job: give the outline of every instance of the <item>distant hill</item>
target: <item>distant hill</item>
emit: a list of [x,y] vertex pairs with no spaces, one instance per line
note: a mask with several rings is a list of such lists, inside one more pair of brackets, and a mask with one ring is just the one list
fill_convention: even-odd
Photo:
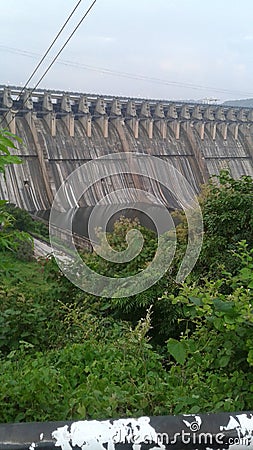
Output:
[[248,99],[234,100],[226,101],[222,104],[227,106],[242,107],[253,107],[253,98],[250,98]]

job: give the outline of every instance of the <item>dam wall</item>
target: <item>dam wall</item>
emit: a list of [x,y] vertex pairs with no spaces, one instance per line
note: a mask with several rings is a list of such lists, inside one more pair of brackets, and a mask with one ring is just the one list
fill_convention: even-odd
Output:
[[[1,175],[0,184],[0,197],[8,200],[29,211],[45,210],[50,208],[56,192],[69,174],[86,162],[94,160],[103,155],[112,155],[119,152],[136,152],[155,156],[170,163],[182,173],[197,194],[201,186],[212,175],[218,174],[221,169],[228,169],[235,179],[243,175],[253,176],[253,109],[213,105],[141,99],[120,98],[68,92],[37,90],[31,94],[28,90],[21,93],[21,88],[0,86],[0,112],[1,128],[7,128],[21,138],[24,144],[17,143],[17,150],[13,151],[22,158],[23,164],[7,166],[5,179]],[[93,206],[105,195],[123,187],[137,187],[157,196],[170,208],[178,207],[176,199],[153,180],[123,173],[102,180],[91,187],[80,200],[80,206]],[[115,195],[115,202],[121,203],[120,193]],[[77,183],[83,182],[78,179]]]

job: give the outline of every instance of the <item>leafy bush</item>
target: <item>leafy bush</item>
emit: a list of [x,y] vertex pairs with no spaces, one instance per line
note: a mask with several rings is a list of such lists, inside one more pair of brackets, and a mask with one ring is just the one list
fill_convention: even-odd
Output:
[[[0,250],[5,249],[13,251],[18,259],[29,260],[33,257],[33,244],[29,235],[25,232],[20,233],[14,228],[15,218],[7,208],[7,201],[3,200],[0,200]],[[21,143],[21,139],[6,130],[0,130],[0,171],[5,177],[5,166],[9,164],[18,164],[22,162],[16,155],[11,155],[9,148],[16,149],[13,139]]]
[[11,155],[9,148],[16,149],[16,147],[12,140],[17,140],[20,144],[22,142],[20,138],[4,129],[0,129],[0,173],[4,174],[5,170],[5,166],[9,164],[19,164],[23,161],[20,158],[15,155]]
[[[205,232],[200,260],[184,284],[180,286],[175,283],[174,278],[187,246],[187,224],[181,213],[177,229],[178,245],[173,265],[158,283],[146,291],[129,298],[111,299],[94,297],[78,289],[62,274],[53,258],[43,258],[39,261],[23,262],[16,259],[15,252],[20,232],[15,229],[15,219],[20,229],[25,226],[26,214],[10,205],[13,210],[2,209],[2,229],[0,233],[0,249],[1,255],[0,280],[0,422],[45,420],[91,419],[145,415],[211,412],[251,409],[253,350],[253,318],[252,307],[253,285],[253,262],[252,179],[246,177],[234,181],[223,171],[219,185],[212,179],[201,198]],[[117,250],[125,249],[124,236],[132,227],[139,228],[145,239],[145,245],[141,254],[128,264],[110,264],[94,253],[82,256],[89,266],[100,273],[114,277],[132,275],[143,269],[156,250],[156,238],[152,232],[144,229],[136,222],[121,219],[108,237],[111,244]],[[145,321],[141,319],[149,308]]]
[[4,222],[2,222],[2,228],[0,231],[0,251],[8,250],[14,254],[16,258],[25,261],[29,261],[33,259],[33,241],[31,237],[28,233],[22,231],[22,232],[17,231],[14,227],[15,220],[13,216],[12,216],[7,213],[2,215],[4,218]]
[[160,358],[153,350],[145,337],[149,324],[149,317],[140,323],[135,330],[130,330],[126,327],[115,324],[103,340],[98,340],[92,329],[82,344],[68,344],[58,350],[52,350],[45,353],[27,354],[27,344],[21,342],[21,348],[10,353],[7,358],[1,361],[0,384],[0,422],[19,421],[37,421],[79,419],[100,419],[110,417],[123,417],[131,415],[163,414],[167,413],[166,404],[166,373],[162,367]]
[[[221,411],[246,410],[251,408],[253,374],[252,370],[253,360],[253,314],[252,307],[253,285],[253,250],[249,250],[245,241],[239,245],[238,251],[235,255],[240,262],[240,267],[235,275],[226,273],[226,277],[215,282],[207,281],[205,286],[185,285],[178,296],[170,296],[171,301],[182,306],[184,314],[181,320],[185,323],[185,330],[179,340],[169,339],[167,346],[169,352],[177,362],[171,362],[170,379],[175,387],[174,396],[174,408],[175,413],[183,412],[194,413],[200,410],[200,398],[202,411]],[[223,284],[229,285],[231,294],[223,294]]]
[[[180,333],[177,320],[179,316],[179,312],[177,307],[161,297],[165,290],[176,292],[178,290],[178,286],[173,279],[170,271],[154,285],[145,291],[130,297],[114,298],[97,298],[91,295],[84,297],[88,298],[91,304],[95,303],[100,305],[100,310],[116,319],[129,320],[134,327],[142,317],[146,314],[146,310],[152,305],[152,327],[150,334],[152,341],[159,345],[164,343],[169,337]],[[157,249],[158,241],[157,237],[154,232],[141,226],[137,219],[132,220],[121,217],[114,225],[113,233],[99,234],[103,247],[104,238],[106,237],[111,247],[119,252],[126,248],[126,236],[127,232],[133,229],[137,230],[141,233],[144,240],[143,248],[139,255],[127,263],[113,263],[102,258],[94,252],[84,254],[83,258],[86,264],[93,270],[100,274],[113,278],[133,276],[146,268],[149,262],[153,259]],[[169,234],[165,234],[162,238],[166,239],[167,244],[170,245],[170,238]],[[137,288],[141,287],[139,279]],[[106,289],[103,294],[106,295]]]
[[26,211],[18,207],[14,204],[6,202],[3,209],[7,214],[11,215],[14,219],[15,229],[22,231],[33,233],[45,238],[48,238],[48,226],[41,222],[33,220],[30,214]]
[[232,256],[232,251],[236,250],[239,241],[245,240],[251,246],[253,246],[253,179],[248,176],[244,176],[235,181],[226,171],[222,171],[218,179],[211,179],[204,191],[201,201],[205,233],[203,245],[200,258],[197,264],[196,270],[199,275],[208,274],[213,277],[220,277],[224,267],[228,270],[233,272],[238,268],[238,262]]

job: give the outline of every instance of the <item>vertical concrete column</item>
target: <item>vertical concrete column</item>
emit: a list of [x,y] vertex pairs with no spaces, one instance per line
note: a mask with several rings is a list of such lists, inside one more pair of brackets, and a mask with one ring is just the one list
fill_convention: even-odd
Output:
[[167,127],[165,119],[159,119],[161,120],[157,119],[159,120],[154,120],[154,123],[155,125],[158,129],[161,135],[162,139],[166,139],[167,135]]
[[196,119],[200,121],[201,121],[203,117],[202,110],[200,105],[196,105],[193,109],[191,116],[192,119]]
[[238,135],[239,125],[237,124],[235,124],[234,129],[234,136],[235,140],[238,140]]
[[[192,133],[192,127],[193,125],[191,121],[191,107],[192,106],[186,104],[182,105],[179,112],[179,116],[183,129],[185,130],[188,137],[191,141]],[[176,139],[178,139],[180,138],[180,130],[179,128],[178,132],[176,128]],[[177,137],[177,133],[179,136],[179,137]]]
[[5,87],[3,93],[3,106],[9,109],[11,109],[13,105],[13,101],[11,95],[11,89],[7,87]]
[[177,121],[173,121],[172,124],[172,128],[174,132],[175,136],[175,137],[178,141],[180,138],[180,122],[178,119]]
[[146,131],[150,140],[151,139],[153,138],[153,119],[147,119],[139,118],[139,121],[143,127]]
[[239,130],[243,135],[245,139],[250,138],[248,139],[252,140],[252,136],[251,133],[252,129],[252,125],[250,124],[245,123],[241,123],[240,125],[239,123]]
[[64,94],[62,98],[61,105],[61,111],[65,113],[67,113],[66,114],[62,116],[62,120],[63,120],[68,130],[70,136],[73,137],[74,137],[74,115],[72,111],[71,105],[70,98],[68,95]]
[[102,132],[104,137],[107,138],[108,136],[108,117],[106,113],[106,107],[105,102],[103,98],[98,98],[96,103],[95,108],[94,119],[99,126]]
[[175,135],[175,138],[178,139],[180,138],[180,122],[178,118],[178,114],[177,109],[175,104],[170,104],[172,105],[169,105],[167,112],[168,123],[170,126]]
[[215,120],[214,111],[215,111],[214,107],[208,106],[206,106],[204,112],[203,117],[209,121],[213,121]]
[[18,112],[12,109],[3,114],[3,115],[11,133],[16,134],[16,112]]
[[3,117],[4,117],[8,127],[9,127],[10,132],[14,134],[16,133],[16,127],[15,116],[17,111],[16,111],[12,109],[13,105],[13,101],[11,96],[11,92],[10,88],[5,87],[3,93],[3,107],[7,109],[7,111],[3,113]]
[[215,116],[216,120],[220,121],[224,121],[226,120],[224,108],[220,107],[218,107],[215,112]]
[[253,122],[253,109],[252,109],[248,112],[247,116],[247,120],[251,122]]
[[175,139],[180,139],[180,121],[178,120],[168,120],[168,122],[167,122],[169,126],[173,132],[175,136]]
[[92,120],[89,108],[89,105],[87,97],[83,96],[81,96],[79,100],[78,108],[79,120],[85,130],[87,136],[90,137],[91,137],[92,131]]
[[124,129],[124,124],[125,126],[124,120],[122,117],[122,108],[119,98],[114,98],[110,106],[110,114],[109,121],[113,123],[113,124],[117,130],[120,136],[121,141],[125,140]]
[[147,132],[149,138],[152,139],[153,137],[153,119],[151,114],[150,105],[148,102],[143,102],[141,106],[140,114],[139,119],[140,120],[142,125]]
[[[34,125],[32,115],[34,114],[33,109],[33,101],[29,91],[27,90],[25,90],[21,98],[22,98],[22,104],[24,111],[25,109],[24,115],[25,119],[31,130],[32,130]],[[36,112],[35,115],[36,117]]]
[[228,139],[227,138],[228,123],[226,123],[225,111],[224,108],[220,107],[218,107],[215,111],[215,118],[218,122],[218,128],[222,135],[224,140]]
[[56,115],[57,114],[54,113],[50,114],[51,130],[51,134],[54,138],[56,135]]
[[200,134],[201,140],[204,140],[205,127],[205,123],[204,122],[200,124]]
[[33,101],[31,96],[31,92],[30,91],[26,89],[22,95],[21,100],[22,98],[22,105],[25,111],[26,110],[32,111],[33,109]]
[[126,123],[128,124],[132,131],[135,138],[136,139],[138,139],[139,135],[139,119],[137,118],[133,118],[131,119],[125,119]]
[[56,135],[56,115],[53,111],[52,113],[45,114],[44,118],[47,123],[52,137],[55,137]]
[[236,121],[236,110],[233,108],[232,108],[226,111],[226,119],[230,121]]
[[46,92],[43,97],[42,105],[42,109],[45,114],[44,117],[45,121],[46,121],[50,131],[52,137],[56,136],[56,116],[54,112],[53,111],[53,107],[51,95],[49,92]]
[[179,115],[180,118],[188,120],[191,118],[190,111],[190,109],[188,105],[183,105],[181,108]]
[[139,133],[139,120],[137,116],[135,101],[129,100],[127,104],[126,110],[126,114],[125,121],[128,125],[132,131],[135,138],[136,139],[138,139]]
[[51,205],[53,201],[53,193],[51,188],[50,177],[50,169],[48,163],[48,158],[44,149],[43,150],[43,145],[41,141],[39,140],[38,135],[37,126],[36,128],[37,113],[35,112],[31,112],[25,115],[25,117],[30,127],[30,128],[33,138],[37,152],[38,157],[43,178],[48,199]]
[[95,117],[94,119],[95,121],[99,126],[102,132],[103,136],[103,137],[107,138],[108,136],[108,123],[109,121],[108,116],[103,116],[101,117]]
[[119,99],[118,98],[114,98],[111,104],[110,112],[110,116],[111,118],[120,117],[122,116],[122,107]]
[[237,123],[231,123],[233,124],[229,124],[228,127],[228,128],[231,132],[232,133],[235,140],[238,140],[238,136],[239,124]]
[[71,137],[74,137],[74,115],[70,115],[69,118],[69,133]]
[[73,115],[70,113],[69,113],[62,117],[62,118],[68,130],[69,134],[70,137],[74,137],[74,115]]
[[167,127],[165,119],[165,116],[164,107],[162,103],[157,103],[155,107],[154,116],[154,124],[159,131],[161,135],[162,139],[166,139],[167,133]]
[[178,118],[178,114],[177,109],[175,104],[170,104],[168,107],[166,116],[168,116],[166,117],[172,119],[176,119]]
[[80,121],[86,133],[87,137],[91,137],[92,131],[92,120],[91,115],[87,115],[89,114],[79,117],[79,121]]
[[132,130],[134,134],[135,139],[138,139],[139,135],[139,122],[138,118],[135,118],[129,121],[131,122],[129,123]]
[[194,106],[192,111],[191,114],[191,119],[193,120],[192,125],[196,130],[199,135],[201,140],[204,140],[205,130],[205,123],[203,120],[203,115],[201,105],[198,105]]
[[33,124],[32,115],[35,114],[36,116],[36,113],[29,111],[30,112],[25,113],[24,116],[30,128],[34,127],[33,126]]
[[151,140],[153,137],[153,121],[154,120],[150,119],[148,125],[147,123],[148,129],[148,136]]
[[201,140],[204,140],[205,128],[205,122],[199,121],[200,122],[196,122],[195,121],[194,126],[197,131],[199,135]]
[[215,140],[216,138],[217,123],[215,122],[208,122],[206,126],[211,136],[212,140]]
[[108,126],[109,120],[107,116],[104,117],[103,128],[103,136],[106,138],[108,138]]
[[238,110],[237,113],[237,120],[241,121],[242,122],[247,122],[247,120],[248,110],[241,108],[243,109]]
[[218,128],[221,133],[224,140],[228,139],[227,138],[227,136],[228,124],[226,123],[220,123],[219,125],[218,123]]

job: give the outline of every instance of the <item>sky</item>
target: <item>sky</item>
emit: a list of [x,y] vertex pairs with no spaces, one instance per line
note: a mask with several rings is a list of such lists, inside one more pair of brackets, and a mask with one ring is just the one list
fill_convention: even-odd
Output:
[[[174,100],[196,100],[215,99],[219,102],[227,100],[253,97],[253,0],[97,0],[94,6],[59,57],[40,84],[41,88],[96,94]],[[36,65],[51,43],[70,13],[77,4],[77,0],[1,0],[0,50],[1,64],[0,84],[24,86]],[[29,87],[33,88],[45,70],[91,4],[93,0],[82,0],[71,20],[38,72],[30,82]]]

